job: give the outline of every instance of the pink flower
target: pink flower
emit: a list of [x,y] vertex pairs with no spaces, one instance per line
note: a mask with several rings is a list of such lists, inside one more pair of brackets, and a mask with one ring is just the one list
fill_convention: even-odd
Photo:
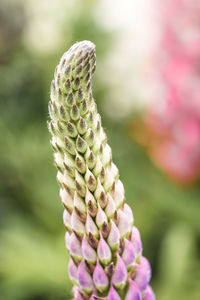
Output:
[[159,42],[153,61],[153,66],[156,77],[152,80],[156,81],[157,89],[155,92],[155,101],[148,111],[144,121],[146,129],[149,135],[151,143],[148,144],[149,152],[155,163],[159,166],[171,176],[182,182],[187,182],[195,179],[200,174],[200,71],[200,2],[197,0],[179,0],[159,1],[156,2],[160,8],[159,28],[161,28],[161,33]]

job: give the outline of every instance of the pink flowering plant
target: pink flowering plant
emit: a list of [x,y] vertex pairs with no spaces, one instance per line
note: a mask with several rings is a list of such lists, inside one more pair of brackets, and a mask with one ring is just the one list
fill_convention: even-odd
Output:
[[47,125],[52,135],[51,144],[54,151],[54,161],[58,170],[57,178],[60,188],[60,196],[64,208],[63,219],[66,230],[65,240],[70,256],[68,271],[73,284],[74,300],[98,299],[115,300],[155,300],[153,291],[149,284],[151,276],[151,270],[149,262],[142,254],[142,245],[139,231],[135,226],[132,210],[125,202],[124,188],[119,176],[118,169],[112,160],[112,151],[107,142],[107,137],[101,125],[101,118],[98,112],[97,107],[92,95],[91,79],[96,67],[95,45],[87,40],[75,44],[64,54],[55,70],[54,79],[51,84],[51,99],[49,103],[50,120]]
[[171,176],[179,181],[184,182],[192,181],[198,177],[200,172],[200,70],[200,2],[197,0],[171,0],[169,1],[158,1],[158,7],[160,7],[160,18],[159,22],[160,34],[159,45],[157,49],[153,64],[154,74],[153,79],[156,86],[155,100],[152,105],[145,118],[145,124],[146,130],[150,136],[148,141],[149,153],[158,165]]

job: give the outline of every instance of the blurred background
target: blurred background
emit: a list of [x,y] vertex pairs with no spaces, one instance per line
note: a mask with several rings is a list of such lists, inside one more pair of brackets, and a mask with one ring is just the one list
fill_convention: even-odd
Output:
[[61,56],[74,42],[86,39],[93,41],[97,47],[97,68],[93,83],[94,94],[113,153],[113,158],[120,171],[121,179],[125,186],[127,201],[133,209],[136,224],[139,228],[142,236],[145,256],[151,261],[153,275],[151,283],[159,300],[196,300],[200,299],[200,121],[200,0],[129,0],[125,1],[115,0],[59,0],[55,1],[41,0],[0,0],[0,128],[1,137],[0,148],[0,180],[1,200],[0,223],[0,299],[5,300],[30,300],[71,299],[71,286],[67,273],[68,255],[64,245],[64,228],[62,222],[62,210],[56,180],[56,169],[53,165],[52,151],[49,142],[50,138],[46,125],[48,114],[49,88],[55,67]]

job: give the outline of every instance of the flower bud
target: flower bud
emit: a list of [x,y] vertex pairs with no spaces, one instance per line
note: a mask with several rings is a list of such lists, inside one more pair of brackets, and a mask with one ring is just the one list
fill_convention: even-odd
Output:
[[115,268],[114,273],[112,277],[112,283],[115,287],[119,289],[123,289],[126,283],[127,279],[127,272],[126,267],[121,257],[117,253],[117,262]]
[[78,123],[77,124],[77,128],[80,135],[83,135],[87,130],[87,124],[84,118],[80,117],[80,119]]
[[137,285],[133,280],[129,280],[129,285],[127,293],[125,297],[125,300],[142,300],[142,298],[140,292],[140,291]]
[[71,195],[64,189],[61,188],[60,190],[60,194],[61,200],[63,204],[66,208],[68,208],[69,211],[72,211],[73,209],[73,199]]
[[54,161],[57,168],[61,173],[64,173],[63,159],[63,155],[61,153],[58,152],[54,153],[54,155],[55,161]]
[[78,235],[83,236],[85,232],[85,228],[83,223],[80,220],[76,212],[75,211],[74,209],[71,216],[71,224],[72,230],[74,230]]
[[66,128],[66,134],[70,137],[75,138],[78,134],[78,132],[74,124],[70,122],[68,122]]
[[75,165],[73,160],[69,155],[68,153],[68,155],[64,154],[64,161],[63,163],[68,175],[72,177],[76,176],[75,175]]
[[105,191],[107,192],[111,190],[114,180],[114,179],[111,172],[107,169],[105,173],[104,186]]
[[63,213],[63,222],[65,226],[66,229],[70,231],[71,231],[71,216],[67,210],[65,209]]
[[103,237],[103,238],[107,238],[110,230],[109,226],[105,221],[102,225],[101,229],[101,233]]
[[81,244],[78,239],[74,233],[73,232],[70,236],[69,245],[70,254],[74,257],[75,260],[80,261],[82,260],[82,255]]
[[74,141],[70,138],[66,136],[65,137],[65,146],[67,147],[65,147],[68,153],[74,155],[76,154],[76,149]]
[[144,268],[147,275],[147,278],[149,282],[151,278],[151,267],[149,262],[148,259],[143,256],[141,256],[140,259],[140,265]]
[[81,197],[85,197],[86,190],[85,186],[85,182],[83,178],[76,169],[75,171],[75,179],[76,189],[79,194]]
[[86,230],[86,232],[89,236],[89,232],[90,233],[94,236],[98,238],[99,237],[99,233],[98,229],[93,220],[89,214],[90,213],[87,213],[87,217],[85,226]]
[[143,300],[155,300],[156,299],[153,291],[151,287],[152,286],[148,286],[146,290],[144,295]]
[[69,176],[67,171],[64,172],[63,181],[63,185],[69,190],[74,192],[76,190],[76,186],[74,181],[70,175]]
[[143,257],[140,257],[140,263],[141,264],[137,265],[135,274],[134,279],[134,280],[137,284],[140,290],[143,291],[145,290],[148,284],[151,277],[151,270],[150,265],[147,259]]
[[112,251],[116,251],[119,247],[120,243],[120,234],[119,230],[113,221],[112,220],[110,221],[111,225],[110,233],[109,233],[107,241],[109,245],[112,250]]
[[88,210],[89,214],[93,217],[95,217],[97,213],[97,206],[92,203],[94,202],[90,201],[89,200],[88,206]]
[[120,236],[123,237],[127,236],[130,232],[130,222],[128,218],[124,212],[123,212],[120,208],[118,212],[119,220],[118,228],[120,232]]
[[72,259],[70,259],[68,267],[68,271],[70,279],[73,281],[74,281],[75,285],[77,282],[77,270],[78,270],[76,265]]
[[118,169],[114,163],[112,161],[111,166],[111,173],[114,179],[117,180],[119,177],[119,173]]
[[131,226],[133,226],[134,220],[132,211],[131,207],[127,204],[125,202],[123,210],[124,214],[125,213],[129,220]]
[[131,241],[134,247],[136,258],[139,255],[140,256],[142,252],[142,244],[140,234],[138,230],[134,225],[132,228],[131,237]]
[[94,194],[97,201],[97,203],[98,201],[103,209],[106,206],[107,200],[105,192],[103,186],[102,187],[99,177],[97,181],[97,186]]
[[85,152],[87,148],[87,144],[85,140],[81,137],[80,136],[79,134],[76,140],[76,150],[77,148],[78,152],[83,153],[85,153]]
[[[66,97],[66,102],[67,106],[72,107],[72,105],[75,105],[75,99],[72,91],[71,90],[68,94],[67,99]],[[71,114],[70,115],[71,117]]]
[[124,189],[122,184],[120,180],[116,180],[118,181],[115,184],[115,186],[114,191],[111,191],[111,197],[112,195],[114,202],[115,200],[115,204],[117,208],[121,207],[122,204],[124,200]]
[[112,285],[111,287],[108,294],[107,299],[108,300],[121,300],[120,296],[118,294],[114,288],[113,287]]
[[108,245],[103,238],[101,234],[100,239],[97,250],[97,254],[100,261],[103,265],[106,265],[110,263],[111,259],[112,256],[111,251]]
[[88,167],[86,171],[85,178],[86,184],[88,188],[91,192],[94,192],[96,188],[97,183],[96,179],[93,174],[89,169]]
[[133,265],[134,267],[135,263],[135,256],[133,244],[128,240],[126,239],[123,241],[125,242],[124,249],[122,256],[122,258],[128,270],[130,270]]
[[84,262],[83,261],[79,264],[78,269],[77,276],[79,284],[81,288],[85,293],[90,294],[91,294],[94,289],[93,282],[91,277],[86,268],[86,266]]
[[85,201],[86,205],[88,206],[88,205],[90,201],[96,206],[96,204],[97,206],[96,201],[93,195],[89,190],[90,189],[86,188],[86,192]]
[[116,209],[116,207],[113,199],[109,193],[107,196],[108,202],[107,200],[107,205],[105,210],[106,214],[109,219],[112,218]]
[[75,190],[74,197],[74,207],[77,207],[79,211],[83,212],[81,213],[86,213],[86,207],[83,199],[78,195],[76,191]]
[[93,169],[96,163],[96,157],[92,151],[91,151],[89,147],[88,148],[85,154],[86,163],[89,169]]
[[78,171],[82,174],[84,174],[86,171],[86,165],[84,160],[82,156],[78,154],[77,153],[75,160],[75,165]]
[[67,231],[65,234],[65,245],[68,250],[70,250],[70,233]]
[[96,138],[93,145],[92,150],[95,155],[97,155],[98,154],[100,150],[101,144],[100,140],[97,138]]
[[102,163],[104,166],[105,167],[108,165],[112,157],[112,151],[109,145],[107,144],[103,147],[101,157]]
[[94,144],[95,136],[94,132],[90,127],[84,135],[84,140],[88,143],[86,144],[90,147]]
[[101,228],[104,222],[108,223],[107,222],[107,217],[105,213],[99,204],[98,202],[98,208],[96,218],[96,223],[99,228]]
[[108,278],[99,262],[97,262],[93,275],[93,280],[96,288],[99,292],[103,293],[108,288],[109,284]]
[[71,109],[70,111],[70,115],[73,121],[77,121],[80,117],[80,112],[78,106],[75,104],[74,104]]
[[88,126],[89,127],[93,128],[94,119],[94,115],[92,111],[90,110],[86,115],[86,119]]
[[96,263],[96,259],[97,257],[96,252],[90,245],[87,240],[86,236],[84,236],[82,242],[81,249],[82,247],[82,254],[85,260],[87,260],[89,263],[94,264]]
[[103,165],[98,155],[97,157],[96,164],[93,170],[93,172],[96,177],[98,177],[101,172]]
[[85,115],[88,111],[88,105],[86,99],[83,99],[83,100],[80,105],[80,111],[81,115]]

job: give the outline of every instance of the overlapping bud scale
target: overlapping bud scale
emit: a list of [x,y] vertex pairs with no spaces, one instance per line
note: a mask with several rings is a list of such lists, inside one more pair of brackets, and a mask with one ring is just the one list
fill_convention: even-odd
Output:
[[119,172],[112,160],[112,151],[108,144],[106,135],[101,125],[101,119],[92,95],[91,82],[91,77],[96,68],[95,45],[87,40],[75,44],[65,53],[55,71],[54,78],[51,85],[51,98],[49,105],[50,122],[48,122],[48,128],[52,135],[51,144],[54,151],[54,161],[58,170],[57,179],[60,186],[60,195],[64,208],[63,220],[66,229],[65,242],[71,257],[68,269],[70,278],[74,284],[74,300],[99,299],[116,300],[123,299],[130,300],[155,299],[152,289],[148,286],[151,274],[150,266],[147,260],[142,257],[142,246],[139,232],[134,225],[134,220],[131,208],[125,202],[123,185],[119,178]]

